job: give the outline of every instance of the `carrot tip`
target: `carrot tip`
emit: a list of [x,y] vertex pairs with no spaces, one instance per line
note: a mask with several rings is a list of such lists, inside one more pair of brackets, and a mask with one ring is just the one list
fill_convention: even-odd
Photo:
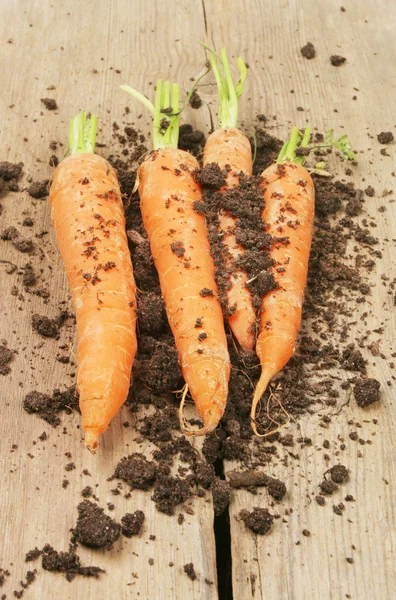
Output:
[[183,434],[187,436],[200,436],[208,434],[212,432],[218,425],[218,421],[210,419],[209,422],[204,422],[204,426],[199,429],[193,428],[188,425],[183,413],[187,394],[188,392],[188,384],[185,384],[179,409],[179,418],[180,428]]
[[87,429],[85,432],[85,445],[87,449],[94,453],[94,449],[96,449],[98,445],[98,442],[99,436],[97,432],[92,430],[93,429]]
[[290,415],[276,396],[270,392],[275,398],[287,418],[286,422],[282,424],[278,424],[276,428],[261,434],[257,431],[256,418],[257,406],[262,396],[266,390],[271,379],[277,372],[269,369],[262,371],[261,376],[257,385],[254,393],[251,411],[251,426],[254,433],[257,437],[265,438],[283,429],[290,421]]

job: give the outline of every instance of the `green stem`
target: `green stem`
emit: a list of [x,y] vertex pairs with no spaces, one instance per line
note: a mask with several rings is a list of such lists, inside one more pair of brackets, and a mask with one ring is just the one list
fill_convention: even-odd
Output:
[[69,130],[68,143],[71,156],[72,155],[82,153],[94,153],[95,149],[97,128],[97,116],[93,115],[87,118],[86,113],[82,111],[70,121]]
[[296,149],[299,147],[303,148],[308,146],[310,138],[310,129],[308,126],[305,130],[303,135],[301,135],[297,127],[293,127],[291,135],[289,139],[283,145],[277,159],[277,162],[293,162],[297,164],[303,165],[305,161],[305,156],[296,156]]
[[223,47],[219,55],[205,44],[201,43],[202,46],[210,52],[210,62],[215,78],[218,89],[219,98],[218,115],[219,128],[236,128],[238,124],[238,98],[242,95],[247,75],[247,68],[245,63],[241,57],[238,57],[237,64],[240,75],[239,81],[235,84],[232,75],[226,51]]
[[179,117],[180,113],[179,98],[179,86],[175,83],[172,84],[168,81],[163,82],[160,78],[156,86],[155,100],[154,105],[144,96],[139,92],[126,84],[119,87],[140,101],[153,114],[153,149],[157,150],[161,148],[177,148],[179,133]]

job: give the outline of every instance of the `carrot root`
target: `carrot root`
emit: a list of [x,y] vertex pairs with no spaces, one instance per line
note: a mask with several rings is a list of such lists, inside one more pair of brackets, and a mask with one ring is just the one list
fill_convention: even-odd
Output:
[[90,428],[85,429],[85,438],[84,440],[86,448],[93,453],[96,453],[93,451],[97,448],[99,436],[97,432]]
[[184,416],[184,408],[188,391],[188,384],[185,384],[179,408],[179,418],[180,428],[182,433],[187,436],[199,436],[206,435],[212,433],[219,423],[219,419],[215,417],[208,419],[204,417],[204,426],[199,429],[194,428],[188,425],[186,418]]
[[276,428],[262,434],[258,432],[256,423],[257,411],[257,407],[272,378],[279,370],[268,367],[267,369],[263,369],[255,390],[252,403],[251,412],[251,426],[254,433],[257,437],[264,438],[274,434],[285,427],[290,422],[290,416],[277,397],[276,399],[281,409],[287,417],[287,421],[283,424],[279,424]]

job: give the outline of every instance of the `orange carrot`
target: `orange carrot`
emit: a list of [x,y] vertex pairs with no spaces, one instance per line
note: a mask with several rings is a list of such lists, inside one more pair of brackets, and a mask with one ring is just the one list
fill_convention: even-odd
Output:
[[[223,67],[224,75],[222,76],[214,54],[211,50],[210,62],[215,75],[219,91],[219,112],[218,117],[220,128],[214,131],[208,138],[205,146],[203,162],[204,166],[215,163],[223,170],[227,168],[226,182],[223,191],[239,185],[239,178],[240,174],[252,176],[252,158],[250,142],[246,136],[237,128],[238,112],[238,98],[242,93],[247,71],[242,58],[237,61],[241,76],[240,80],[235,87],[231,74],[225,49],[222,49],[219,59]],[[250,291],[246,286],[248,276],[246,272],[236,268],[235,263],[245,252],[244,248],[237,243],[234,231],[238,220],[222,209],[219,214],[219,229],[222,234],[222,242],[225,247],[224,255],[226,267],[231,270],[230,281],[230,286],[227,292],[228,305],[233,310],[232,315],[228,317],[230,327],[239,344],[246,350],[253,350],[255,338],[255,314]]]
[[[304,157],[295,155],[295,151],[300,139],[299,129],[294,128],[290,139],[283,147],[276,164],[272,165],[263,172],[261,185],[265,202],[262,218],[267,227],[266,231],[275,239],[271,251],[271,256],[275,261],[271,270],[278,287],[263,298],[260,319],[260,332],[257,340],[256,351],[261,363],[261,376],[254,393],[251,413],[252,427],[257,436],[256,415],[257,405],[273,376],[284,367],[293,354],[301,319],[304,288],[306,283],[313,226],[315,197],[313,181],[307,170],[303,167]],[[304,147],[308,144],[311,131],[307,128],[299,146]],[[276,238],[287,238],[283,241],[276,241]]]
[[224,412],[227,398],[230,367],[223,317],[214,276],[214,263],[211,255],[206,224],[203,216],[194,210],[194,203],[201,201],[201,190],[191,174],[199,167],[196,159],[187,152],[177,149],[179,125],[179,109],[178,86],[170,83],[159,80],[157,84],[155,106],[135,90],[126,85],[121,87],[143,102],[154,115],[153,136],[154,151],[142,164],[139,170],[139,192],[143,223],[149,238],[152,253],[159,277],[169,322],[173,333],[183,375],[204,425],[201,429],[186,429],[183,420],[181,404],[180,418],[182,428],[186,434],[203,435],[214,430]]
[[50,193],[51,215],[58,245],[65,267],[76,315],[78,345],[77,350],[78,373],[77,381],[86,447],[95,449],[99,438],[126,399],[130,384],[131,370],[137,346],[135,329],[136,321],[135,284],[125,228],[125,219],[119,185],[115,171],[105,159],[94,154],[96,131],[96,116],[87,119],[82,111],[71,123],[69,136],[70,156],[61,162],[55,171]]

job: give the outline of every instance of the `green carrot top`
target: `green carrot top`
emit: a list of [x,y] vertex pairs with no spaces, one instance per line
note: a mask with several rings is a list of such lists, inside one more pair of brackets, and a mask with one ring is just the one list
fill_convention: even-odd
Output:
[[149,109],[153,116],[153,149],[156,150],[162,148],[177,148],[178,145],[180,112],[179,99],[179,88],[178,84],[167,81],[163,82],[160,78],[156,84],[155,105],[142,94],[133,88],[127,85],[120,85],[121,89],[133,96]]
[[297,127],[293,127],[292,132],[290,137],[283,145],[277,159],[277,162],[293,162],[300,165],[303,165],[305,161],[305,155],[297,155],[296,152],[297,148],[304,148],[308,146],[310,139],[310,129],[308,126],[305,130],[303,135],[300,133]]
[[210,64],[216,80],[219,95],[218,120],[220,128],[236,128],[238,124],[238,100],[244,90],[244,85],[247,75],[247,67],[244,61],[241,57],[237,57],[237,64],[240,75],[239,81],[235,85],[231,72],[225,48],[223,48],[219,55],[206,45],[201,43],[210,53]]
[[84,111],[82,111],[75,117],[70,120],[68,140],[69,150],[71,155],[82,153],[94,153],[95,151],[96,136],[97,130],[97,117],[95,114],[88,117]]

